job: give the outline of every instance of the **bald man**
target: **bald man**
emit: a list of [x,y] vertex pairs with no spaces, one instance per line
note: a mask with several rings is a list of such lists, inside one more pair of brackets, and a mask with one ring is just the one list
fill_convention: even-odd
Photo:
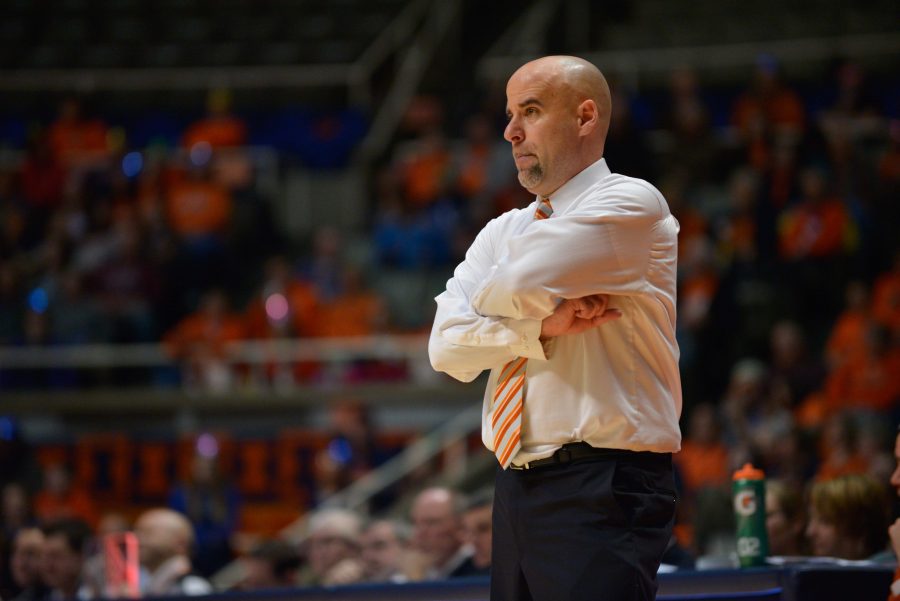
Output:
[[138,540],[140,563],[145,572],[141,580],[141,591],[146,596],[185,595],[203,595],[211,593],[213,589],[207,581],[193,572],[190,556],[194,540],[193,525],[183,514],[166,508],[149,509],[140,515],[135,524],[135,534]]
[[492,600],[654,599],[659,562],[670,538],[675,506],[671,454],[680,448],[681,395],[675,326],[677,223],[660,192],[645,181],[613,173],[603,155],[612,107],[606,79],[594,65],[577,57],[551,56],[526,63],[513,74],[506,87],[508,124],[503,135],[510,145],[521,185],[537,197],[527,208],[511,210],[485,225],[437,300],[437,311],[429,345],[432,366],[462,381],[472,381],[484,370],[491,370],[483,403],[482,439],[498,460],[493,518]]

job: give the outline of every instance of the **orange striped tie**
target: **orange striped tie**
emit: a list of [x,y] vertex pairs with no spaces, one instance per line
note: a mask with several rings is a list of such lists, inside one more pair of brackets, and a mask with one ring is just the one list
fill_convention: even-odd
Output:
[[[491,423],[494,452],[501,466],[506,469],[521,447],[521,418],[523,407],[525,378],[528,358],[518,357],[504,365],[499,376],[492,400]],[[534,220],[548,219],[552,214],[553,208],[548,198],[542,198],[534,214]]]

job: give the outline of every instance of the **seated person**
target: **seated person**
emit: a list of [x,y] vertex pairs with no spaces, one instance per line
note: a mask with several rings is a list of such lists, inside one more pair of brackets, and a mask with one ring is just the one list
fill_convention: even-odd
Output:
[[811,489],[809,508],[809,522],[805,532],[813,555],[854,560],[866,559],[883,551],[887,542],[887,530],[890,513],[890,506],[885,489],[877,480],[867,475],[851,474],[831,480],[816,482]]

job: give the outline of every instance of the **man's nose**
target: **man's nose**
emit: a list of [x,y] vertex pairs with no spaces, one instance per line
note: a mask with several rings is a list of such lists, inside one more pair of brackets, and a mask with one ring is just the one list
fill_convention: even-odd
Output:
[[504,138],[511,143],[516,143],[521,142],[524,138],[524,133],[516,118],[512,118],[508,123],[504,132]]

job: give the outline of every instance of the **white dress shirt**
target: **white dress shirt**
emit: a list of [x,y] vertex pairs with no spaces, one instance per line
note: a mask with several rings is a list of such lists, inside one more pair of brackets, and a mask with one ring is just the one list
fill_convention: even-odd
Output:
[[[492,451],[493,437],[490,421],[491,399],[501,367],[517,356],[528,357],[522,424],[522,448],[512,462],[518,465],[548,456],[567,442],[584,441],[596,447],[672,453],[680,449],[681,389],[675,328],[677,234],[680,228],[662,195],[646,181],[612,173],[602,158],[561,186],[550,198],[554,211],[550,219],[533,220],[539,198],[526,208],[512,210],[489,222],[478,235],[441,295],[436,297],[437,311],[428,348],[433,368],[468,383],[486,369],[491,370],[483,401],[482,441]],[[551,314],[560,301],[595,294],[610,295],[610,307],[620,309],[622,317],[582,333],[553,338],[544,346],[539,339],[542,320]]]

